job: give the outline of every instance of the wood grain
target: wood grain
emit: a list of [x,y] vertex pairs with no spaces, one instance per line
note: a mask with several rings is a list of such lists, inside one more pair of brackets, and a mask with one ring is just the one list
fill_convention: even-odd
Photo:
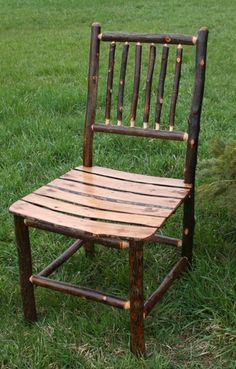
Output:
[[168,197],[173,198],[182,198],[186,196],[189,190],[184,189],[150,184],[146,184],[131,182],[124,180],[109,178],[108,180],[103,176],[93,174],[75,170],[72,170],[60,177],[64,179],[77,181],[81,183],[85,183],[89,185],[99,186],[99,187],[122,191],[153,196],[160,196],[168,198]]
[[63,214],[47,209],[43,208],[39,206],[33,205],[21,200],[19,200],[10,207],[10,211],[15,214],[31,219],[46,222],[54,225],[55,233],[57,230],[57,226],[61,226],[65,228],[65,230],[77,230],[78,239],[80,235],[84,238],[86,234],[94,236],[94,237],[105,236],[121,237],[125,239],[133,239],[138,240],[147,238],[151,236],[156,230],[156,228],[129,225],[110,223],[101,222],[85,219],[79,218],[71,215]]
[[138,194],[132,194],[128,192],[118,191],[105,188],[98,187],[85,184],[74,181],[70,181],[63,179],[57,179],[49,183],[50,186],[90,196],[106,199],[112,200],[118,202],[124,202],[129,203],[136,204],[140,205],[141,204],[149,205],[174,209],[181,203],[183,199],[150,196]]
[[94,209],[89,208],[54,199],[47,197],[42,196],[35,194],[31,194],[24,197],[23,200],[35,205],[38,205],[43,207],[49,209],[62,213],[79,216],[79,217],[91,219],[98,219],[114,221],[121,223],[136,224],[154,227],[159,227],[163,222],[165,218],[161,217],[156,217],[141,215],[123,213],[111,211],[106,211]]
[[163,208],[153,207],[149,205],[144,204],[139,206],[132,203],[115,202],[111,200],[107,199],[99,199],[94,197],[84,196],[77,193],[73,193],[48,186],[43,186],[34,192],[34,193],[45,196],[54,198],[60,200],[67,201],[72,203],[81,205],[86,206],[92,209],[96,209],[114,211],[130,214],[132,217],[132,214],[145,215],[165,217],[169,216],[171,210],[167,208]]
[[95,122],[97,123],[93,125],[93,131],[95,132],[99,132],[116,134],[120,134],[141,137],[146,137],[166,140],[181,141],[185,141],[188,139],[188,135],[186,132],[176,131],[172,131],[160,130],[149,128],[143,129],[145,128],[133,127],[122,126],[116,125],[118,126],[112,125],[104,125],[106,124]]
[[180,44],[178,43],[189,45],[195,45],[196,41],[196,37],[187,35],[175,34],[165,34],[167,33],[161,34],[142,33],[128,32],[105,32],[103,33],[102,33],[98,36],[100,40],[104,41],[137,42],[149,43],[176,44]]
[[103,167],[96,166],[90,167],[82,166],[76,167],[77,170],[81,170],[87,172],[102,175],[106,177],[108,177],[127,180],[127,181],[143,183],[150,184],[161,185],[173,187],[187,188],[191,188],[191,185],[186,184],[183,179],[180,179],[164,177],[152,176],[121,171]]

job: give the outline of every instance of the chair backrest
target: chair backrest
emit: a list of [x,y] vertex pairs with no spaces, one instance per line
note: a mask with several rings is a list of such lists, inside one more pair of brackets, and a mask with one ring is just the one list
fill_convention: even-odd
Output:
[[[102,33],[100,24],[93,23],[91,30],[90,60],[88,78],[88,95],[85,125],[84,148],[83,165],[92,167],[92,145],[94,132],[103,132],[139,136],[181,141],[186,141],[186,160],[184,176],[185,183],[194,185],[196,163],[201,111],[203,97],[206,61],[206,55],[208,32],[208,28],[201,28],[196,36],[192,36],[176,34],[157,34],[135,33],[107,32]],[[196,48],[196,57],[192,100],[188,117],[188,131],[184,132],[175,130],[175,115],[179,89],[184,46]],[[104,123],[96,122],[96,111],[100,49],[100,42],[110,42],[107,78],[107,85]],[[161,116],[170,44],[176,49],[176,53],[173,84],[170,102],[168,129],[162,129]],[[125,81],[129,48],[132,43],[136,43],[135,50],[134,72],[129,125],[123,121],[123,109]],[[144,102],[143,123],[142,127],[135,126],[140,84],[140,77],[143,43],[150,44],[147,70]],[[119,77],[117,109],[117,120],[114,124],[111,120],[111,106],[116,47],[117,43],[124,43]],[[149,124],[150,109],[152,90],[153,73],[156,60],[156,47],[162,43],[162,53],[155,105],[155,124]]]

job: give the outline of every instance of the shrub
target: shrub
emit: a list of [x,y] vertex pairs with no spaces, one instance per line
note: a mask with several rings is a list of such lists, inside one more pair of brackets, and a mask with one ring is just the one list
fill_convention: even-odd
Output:
[[229,140],[224,142],[220,139],[214,141],[210,149],[210,157],[202,162],[200,166],[200,177],[203,178],[206,183],[200,187],[200,190],[204,196],[207,195],[210,199],[214,198],[215,201],[219,201],[222,205],[226,207],[230,213],[236,216],[236,140]]

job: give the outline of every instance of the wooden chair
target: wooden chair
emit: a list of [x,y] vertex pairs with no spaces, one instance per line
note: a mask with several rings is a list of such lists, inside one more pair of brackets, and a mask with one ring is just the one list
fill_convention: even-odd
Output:
[[[208,28],[201,28],[196,37],[176,34],[155,34],[108,32],[101,33],[101,26],[97,23],[93,23],[91,30],[90,60],[88,79],[88,95],[85,128],[83,165],[72,170],[14,203],[10,208],[10,212],[14,214],[17,249],[19,258],[21,292],[25,319],[29,321],[36,321],[36,313],[34,291],[34,285],[40,286],[89,299],[130,311],[131,337],[131,351],[135,353],[145,352],[144,329],[144,320],[178,275],[191,263],[194,228],[194,186],[201,110],[203,96]],[[183,180],[179,179],[142,175],[119,171],[108,168],[93,166],[92,157],[93,135],[98,132],[139,136],[167,140],[181,141],[186,147],[186,160]],[[95,290],[51,279],[48,276],[70,257],[83,245],[88,254],[93,252],[94,242],[118,249],[129,248],[129,298],[123,299]],[[144,303],[143,284],[143,246],[146,241],[182,246],[182,256],[155,292]],[[28,226],[69,236],[77,240],[67,250],[39,273],[33,275]],[[174,131],[175,114],[181,71],[183,46],[196,47],[195,76],[187,132]],[[100,44],[110,42],[105,115],[105,123],[96,122],[95,116],[98,82]],[[169,129],[161,129],[160,122],[169,49],[176,49],[173,90],[171,96],[169,123]],[[131,102],[130,125],[123,121],[124,88],[129,47],[135,43],[135,61],[133,91]],[[136,127],[136,118],[140,80],[142,44],[150,44],[145,94],[145,103],[142,127]],[[117,123],[111,123],[111,106],[115,53],[117,43],[124,43],[121,61],[117,111]],[[157,234],[158,230],[175,211],[183,203],[183,224],[182,239],[177,239]],[[156,57],[156,48],[160,48],[163,43],[155,111],[155,123],[153,128],[149,123],[153,73]]]

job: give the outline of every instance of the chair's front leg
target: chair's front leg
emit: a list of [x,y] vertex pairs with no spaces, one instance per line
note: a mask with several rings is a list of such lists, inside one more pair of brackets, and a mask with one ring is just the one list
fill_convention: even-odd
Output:
[[145,352],[144,326],[143,307],[144,309],[143,283],[143,242],[130,242],[129,252],[130,284],[130,315],[131,337],[131,351],[137,355],[141,354]]
[[34,288],[32,284],[29,279],[32,274],[32,263],[30,243],[29,236],[28,228],[24,222],[24,218],[18,216],[14,216],[15,226],[16,241],[18,256],[19,264],[20,280],[21,292],[23,304],[24,318],[29,321],[37,321],[37,316],[35,302],[34,292]]

